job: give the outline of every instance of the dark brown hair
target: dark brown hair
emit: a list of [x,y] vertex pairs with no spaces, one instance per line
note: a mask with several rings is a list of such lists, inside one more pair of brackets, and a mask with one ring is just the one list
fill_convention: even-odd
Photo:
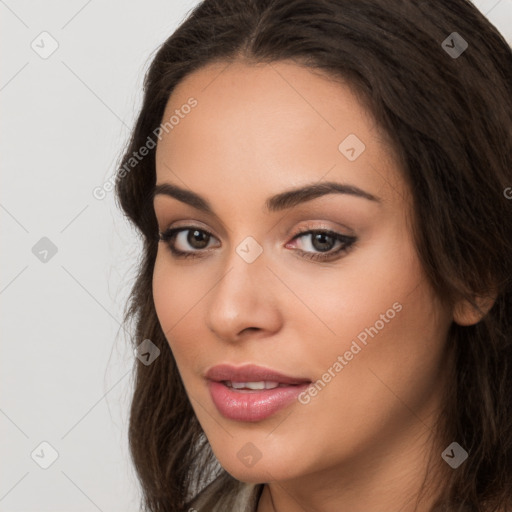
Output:
[[[156,362],[146,367],[135,359],[133,396],[129,428],[130,451],[143,492],[142,509],[154,512],[185,510],[189,501],[207,482],[221,475],[226,481],[226,493],[238,485],[218,464],[187,397],[175,361],[156,315],[152,293],[152,275],[158,244],[158,230],[151,197],[156,180],[154,148],[136,166],[126,167],[135,151],[144,146],[161,123],[165,107],[176,85],[191,73],[212,62],[268,63],[289,60],[350,84],[390,140],[412,194],[414,206],[414,234],[419,258],[436,292],[448,305],[463,297],[477,307],[476,296],[496,293],[494,307],[475,325],[463,327],[452,323],[447,342],[455,352],[451,386],[445,396],[444,413],[436,431],[439,438],[457,442],[469,452],[469,457],[444,483],[444,503],[451,503],[449,510],[497,511],[505,507],[512,511],[512,201],[509,193],[512,182],[512,49],[493,25],[468,0],[207,0],[197,5],[157,52],[145,77],[143,105],[117,174],[116,193],[120,206],[142,236],[143,250],[137,275],[125,313],[125,326],[133,322],[133,347],[148,338],[162,351]],[[444,41],[456,31],[469,44],[460,56],[450,54]],[[450,47],[461,48],[448,38]]]

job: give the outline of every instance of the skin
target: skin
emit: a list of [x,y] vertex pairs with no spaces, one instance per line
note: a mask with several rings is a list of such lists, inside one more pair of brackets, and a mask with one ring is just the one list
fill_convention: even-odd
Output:
[[[412,202],[392,149],[372,119],[348,86],[290,62],[253,65],[240,62],[209,65],[186,77],[172,93],[163,118],[167,119],[193,95],[199,104],[157,143],[157,184],[171,183],[195,192],[209,201],[216,215],[209,215],[166,195],[156,195],[154,206],[160,230],[191,225],[212,234],[207,247],[187,243],[187,230],[175,241],[176,248],[204,255],[194,259],[175,259],[164,241],[159,244],[154,273],[153,289],[156,311],[175,358],[190,402],[219,462],[234,477],[245,482],[266,483],[257,512],[286,511],[359,512],[412,511],[426,471],[428,450],[434,448],[440,455],[449,443],[432,439],[432,428],[438,416],[450,359],[446,349],[446,335],[452,320],[467,324],[476,321],[461,304],[449,309],[435,294],[426,279],[415,250],[410,225]],[[263,421],[251,423],[228,420],[217,411],[203,376],[210,367],[225,362],[237,365],[252,363],[316,382],[351,345],[361,331],[374,325],[396,302],[403,308],[395,315],[307,405],[296,402]],[[327,194],[284,211],[269,213],[263,209],[267,197],[298,186],[325,181],[352,184],[379,198],[379,202],[344,194]],[[328,229],[358,238],[355,244],[330,262],[311,261],[297,251],[322,253],[309,234],[293,240],[295,234],[310,229]],[[349,134],[355,134],[367,147],[355,161],[349,161],[337,148]],[[253,263],[246,263],[235,250],[248,235],[254,238],[264,251]],[[250,441],[262,455],[259,462],[248,468],[236,453]],[[429,494],[416,510],[425,512],[435,496]],[[441,460],[438,479],[453,470]],[[331,254],[340,246],[332,242]]]

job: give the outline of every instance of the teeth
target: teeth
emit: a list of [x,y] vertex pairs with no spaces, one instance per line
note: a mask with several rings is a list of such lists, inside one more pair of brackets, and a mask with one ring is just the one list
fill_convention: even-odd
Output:
[[225,381],[226,386],[231,387],[235,389],[243,389],[245,388],[253,390],[273,389],[278,387],[281,385],[276,382],[265,381],[253,382],[239,382]]

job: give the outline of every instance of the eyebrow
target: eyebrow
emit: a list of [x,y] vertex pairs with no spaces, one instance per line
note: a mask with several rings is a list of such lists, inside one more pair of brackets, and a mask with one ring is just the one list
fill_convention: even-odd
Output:
[[[265,207],[268,212],[276,212],[291,208],[297,205],[328,194],[345,194],[361,198],[380,203],[381,199],[353,185],[345,184],[334,182],[324,182],[304,186],[279,193],[268,198],[265,202]],[[194,192],[181,188],[176,185],[168,183],[162,183],[155,186],[153,193],[153,199],[158,195],[164,195],[172,197],[201,211],[210,214],[214,214],[213,210],[210,204],[206,199]]]

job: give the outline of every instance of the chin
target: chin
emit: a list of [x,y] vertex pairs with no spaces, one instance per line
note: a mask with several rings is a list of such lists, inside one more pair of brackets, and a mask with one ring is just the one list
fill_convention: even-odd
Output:
[[[274,452],[266,458],[263,457],[255,462],[249,460],[244,462],[244,451],[239,457],[236,453],[234,458],[230,457],[217,457],[221,465],[231,476],[240,481],[247,483],[259,483],[275,481],[285,481],[293,478],[297,476],[297,465],[292,464],[286,457],[281,457],[279,453]],[[289,472],[292,467],[294,471],[293,475]]]

